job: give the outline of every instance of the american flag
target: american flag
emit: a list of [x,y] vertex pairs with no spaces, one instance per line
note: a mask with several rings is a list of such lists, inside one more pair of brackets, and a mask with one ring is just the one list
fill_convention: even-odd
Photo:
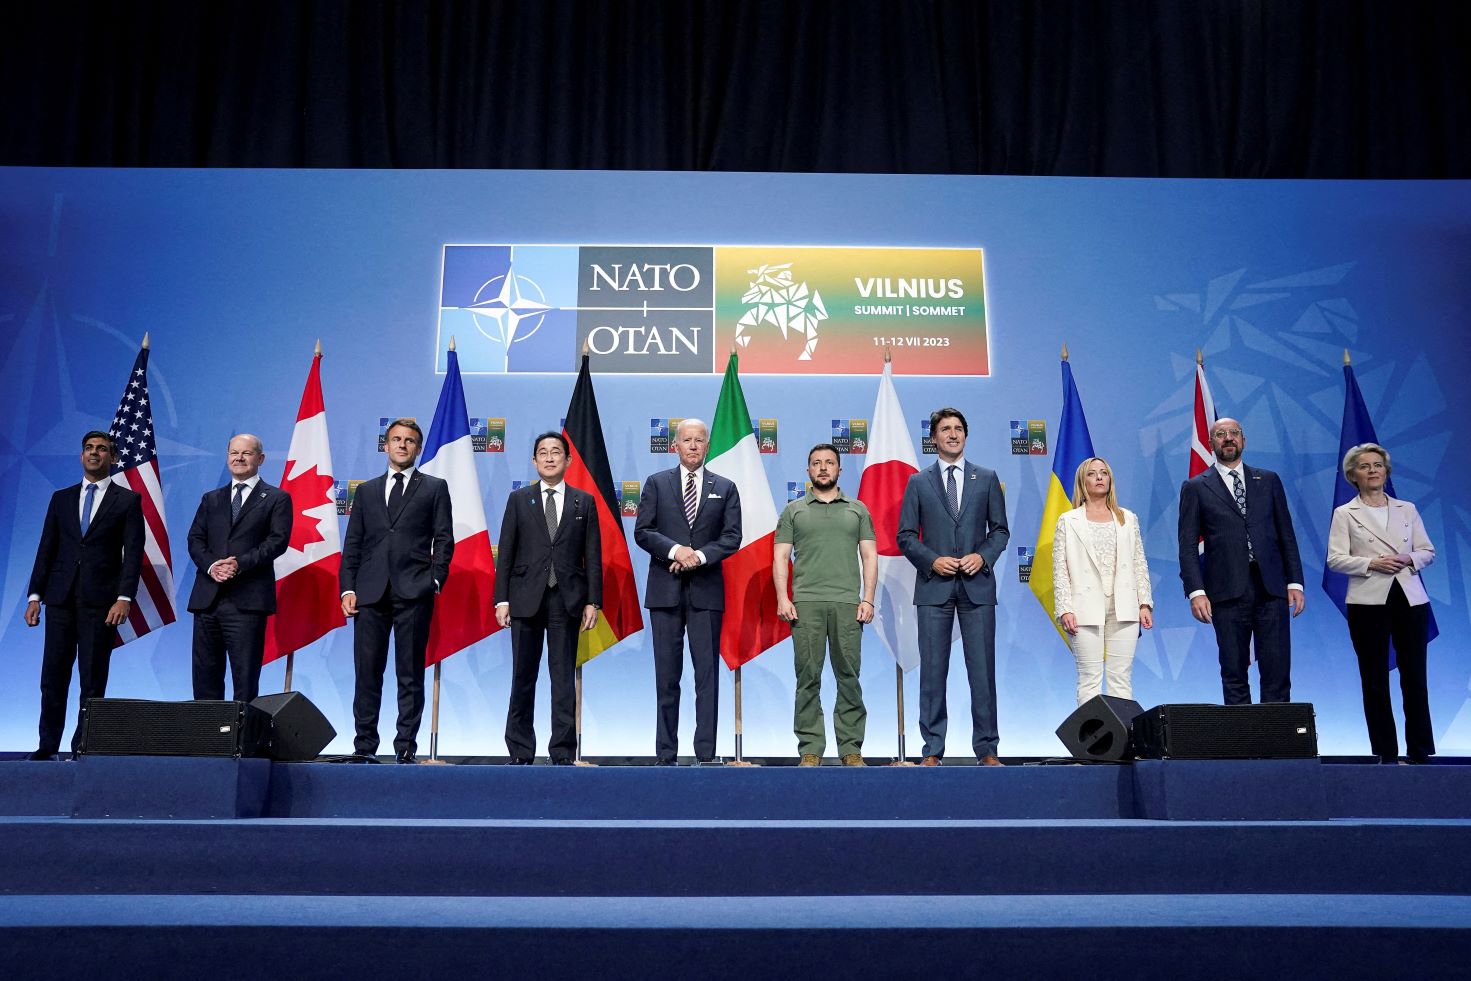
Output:
[[146,337],[126,385],[110,429],[117,451],[111,478],[141,494],[145,525],[144,561],[138,589],[128,619],[118,628],[118,646],[176,620],[171,554],[164,512],[147,378],[148,349]]

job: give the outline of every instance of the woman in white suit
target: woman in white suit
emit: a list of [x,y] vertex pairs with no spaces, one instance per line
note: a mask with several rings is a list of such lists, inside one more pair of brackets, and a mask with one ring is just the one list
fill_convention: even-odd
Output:
[[1379,444],[1367,443],[1351,447],[1342,461],[1343,476],[1358,489],[1358,496],[1334,510],[1327,547],[1327,567],[1350,577],[1346,598],[1349,631],[1359,664],[1365,715],[1373,752],[1383,764],[1398,762],[1398,744],[1389,690],[1389,644],[1393,641],[1403,694],[1407,758],[1410,763],[1425,763],[1435,751],[1429,712],[1426,673],[1429,598],[1418,573],[1434,560],[1434,549],[1414,504],[1389,497],[1385,490],[1391,470],[1390,454]]
[[1072,502],[1075,508],[1059,516],[1053,541],[1054,615],[1069,638],[1077,666],[1077,700],[1079,705],[1100,694],[1106,667],[1108,694],[1132,699],[1132,663],[1140,627],[1152,628],[1152,590],[1137,516],[1118,505],[1111,470],[1105,460],[1096,457],[1083,461],[1076,470]]

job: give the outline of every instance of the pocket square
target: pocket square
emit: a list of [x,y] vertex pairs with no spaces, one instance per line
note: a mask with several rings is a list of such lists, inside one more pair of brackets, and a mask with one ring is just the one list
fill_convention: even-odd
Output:
[[707,499],[723,499],[721,496],[712,492],[707,495]]

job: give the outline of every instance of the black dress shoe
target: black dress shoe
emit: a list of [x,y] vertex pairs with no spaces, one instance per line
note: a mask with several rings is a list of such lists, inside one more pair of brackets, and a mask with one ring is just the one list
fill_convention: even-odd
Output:
[[407,764],[411,765],[419,762],[415,754],[410,751],[397,753],[396,758],[396,764]]
[[677,760],[674,758],[659,758],[654,762],[653,766],[664,767],[673,767],[677,766]]
[[47,752],[41,749],[37,749],[26,758],[31,761],[55,761],[59,759],[56,751]]
[[513,757],[508,760],[506,765],[519,766],[528,766],[533,764],[533,760],[529,758],[517,758]]
[[574,766],[574,759],[567,757],[555,757],[551,759],[551,764],[555,766]]
[[353,764],[377,764],[381,762],[376,755],[367,753],[355,752],[351,756],[347,757],[346,762]]
[[695,766],[708,766],[717,765],[717,759],[714,757],[698,757],[692,765]]

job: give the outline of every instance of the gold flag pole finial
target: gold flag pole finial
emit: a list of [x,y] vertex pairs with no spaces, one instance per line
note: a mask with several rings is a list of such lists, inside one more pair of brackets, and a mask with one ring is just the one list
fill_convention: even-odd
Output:
[[456,351],[456,339],[454,335],[451,335],[450,342],[448,348],[450,352]]
[[1203,365],[1203,359],[1201,349],[1197,347],[1195,355],[1196,364],[1199,366]]
[[1061,358],[1064,362],[1069,360],[1069,354],[1066,343],[1064,342],[1061,348]]
[[322,346],[320,338],[318,338],[315,343],[314,352],[314,357],[320,357],[322,354]]
[[1343,363],[1345,367],[1351,365],[1351,359],[1349,349],[1345,348],[1343,354]]
[[143,350],[148,350],[150,347],[150,333],[146,331],[141,346]]
[[588,339],[584,338],[581,348],[581,356],[586,357],[589,355],[590,347]]

